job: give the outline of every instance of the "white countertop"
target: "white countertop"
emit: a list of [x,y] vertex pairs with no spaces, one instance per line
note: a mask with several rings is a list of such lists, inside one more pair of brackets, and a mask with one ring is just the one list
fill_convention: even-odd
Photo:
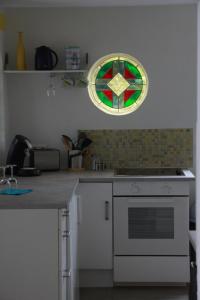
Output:
[[18,177],[18,188],[26,189],[30,189],[34,190],[30,193],[18,196],[8,195],[0,195],[0,209],[16,209],[49,208],[63,208],[67,206],[67,202],[71,199],[72,195],[75,190],[79,180],[75,178],[71,178],[60,172],[53,172],[51,173],[45,173],[41,176],[27,177]]

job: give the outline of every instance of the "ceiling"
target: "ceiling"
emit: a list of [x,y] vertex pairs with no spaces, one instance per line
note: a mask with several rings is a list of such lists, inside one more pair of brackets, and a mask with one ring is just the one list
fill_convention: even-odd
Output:
[[63,6],[70,7],[84,7],[117,6],[125,6],[152,5],[156,5],[187,4],[191,4],[196,3],[199,1],[197,0],[0,0],[0,7],[59,7]]

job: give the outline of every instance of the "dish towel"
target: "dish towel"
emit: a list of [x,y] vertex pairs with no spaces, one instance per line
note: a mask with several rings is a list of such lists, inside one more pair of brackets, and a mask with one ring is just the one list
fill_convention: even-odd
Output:
[[32,192],[32,189],[21,189],[9,188],[5,188],[7,189],[0,190],[0,195],[21,195],[26,194]]

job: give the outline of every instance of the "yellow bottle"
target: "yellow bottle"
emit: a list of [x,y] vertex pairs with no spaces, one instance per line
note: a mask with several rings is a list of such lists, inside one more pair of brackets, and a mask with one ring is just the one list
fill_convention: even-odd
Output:
[[16,58],[16,66],[17,70],[25,70],[27,69],[26,62],[25,53],[25,49],[23,39],[23,32],[19,32],[18,35],[17,53]]
[[6,24],[5,26],[6,23],[6,19],[5,16],[3,12],[0,12],[0,31],[4,31],[5,29]]

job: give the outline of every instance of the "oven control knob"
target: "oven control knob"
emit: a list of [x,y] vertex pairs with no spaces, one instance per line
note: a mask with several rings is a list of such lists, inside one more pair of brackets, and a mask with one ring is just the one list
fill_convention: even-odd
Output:
[[133,183],[131,185],[131,191],[134,193],[139,193],[140,192],[140,188],[137,184]]
[[171,192],[171,187],[169,185],[166,185],[162,186],[162,191],[166,194],[170,194]]

